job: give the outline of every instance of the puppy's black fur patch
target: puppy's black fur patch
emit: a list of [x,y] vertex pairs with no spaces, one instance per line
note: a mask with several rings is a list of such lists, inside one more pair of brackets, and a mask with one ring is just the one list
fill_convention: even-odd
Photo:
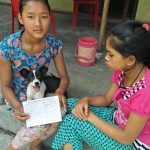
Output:
[[[43,82],[45,83],[46,87],[45,93],[44,96],[46,96],[46,94],[50,93],[54,93],[59,86],[60,82],[60,78],[57,77],[52,74],[50,75],[48,75],[43,78]],[[68,97],[67,92],[64,93],[64,94],[67,99]]]

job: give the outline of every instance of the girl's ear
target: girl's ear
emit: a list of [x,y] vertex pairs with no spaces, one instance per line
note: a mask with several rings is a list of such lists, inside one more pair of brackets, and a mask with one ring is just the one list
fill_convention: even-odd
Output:
[[23,25],[23,22],[22,17],[20,13],[18,13],[18,19],[19,23]]
[[134,65],[136,61],[136,57],[132,55],[128,57],[127,64],[129,66],[133,66]]

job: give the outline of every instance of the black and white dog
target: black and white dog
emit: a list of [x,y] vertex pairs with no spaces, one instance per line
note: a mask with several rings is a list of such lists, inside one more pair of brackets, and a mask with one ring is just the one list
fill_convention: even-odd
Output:
[[[20,73],[24,78],[28,79],[27,93],[27,100],[33,100],[35,99],[47,97],[52,94],[55,93],[56,90],[59,86],[60,82],[60,78],[57,77],[53,75],[46,75],[48,70],[48,68],[46,67],[42,67],[38,70],[34,70],[30,71],[24,68],[20,71]],[[56,133],[57,128],[59,124],[60,123],[53,123],[51,124],[51,128],[50,135],[52,135],[55,131]],[[65,113],[61,108],[61,112],[62,118],[65,114]],[[63,94],[65,95],[67,99],[67,93]]]
[[[27,90],[27,100],[38,99],[38,98],[42,98],[46,97],[47,94],[51,94],[55,93],[56,90],[59,86],[60,82],[60,78],[57,77],[53,75],[46,75],[48,70],[48,68],[44,66],[42,67],[38,70],[34,70],[30,71],[24,68],[20,71],[20,73],[24,78],[28,79],[29,85],[28,83]],[[67,93],[63,94],[66,96],[67,99]]]

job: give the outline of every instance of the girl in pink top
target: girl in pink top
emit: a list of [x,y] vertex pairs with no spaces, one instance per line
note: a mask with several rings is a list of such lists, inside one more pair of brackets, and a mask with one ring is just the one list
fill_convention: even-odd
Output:
[[[133,21],[121,24],[115,27],[109,34],[107,38],[106,45],[106,52],[105,60],[108,67],[114,71],[112,78],[113,83],[111,85],[104,95],[99,96],[85,97],[79,100],[73,98],[67,100],[68,104],[68,113],[61,124],[59,129],[52,144],[53,149],[56,150],[60,149],[63,146],[65,150],[83,150],[82,143],[83,141],[88,143],[93,149],[98,150],[150,150],[150,38],[149,25],[138,22]],[[116,107],[110,105],[114,102]]]

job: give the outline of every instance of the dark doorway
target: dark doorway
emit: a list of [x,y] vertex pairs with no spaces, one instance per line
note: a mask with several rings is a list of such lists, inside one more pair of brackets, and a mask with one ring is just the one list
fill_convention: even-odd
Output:
[[[108,15],[108,19],[109,17],[117,19],[122,19],[125,5],[126,2],[128,1],[128,5],[127,18],[129,19],[133,19],[135,18],[138,2],[139,0],[110,0]],[[88,13],[89,11],[89,6],[87,5],[81,5],[79,8],[79,12],[84,13]],[[102,15],[104,0],[100,0],[99,16],[100,15]]]

